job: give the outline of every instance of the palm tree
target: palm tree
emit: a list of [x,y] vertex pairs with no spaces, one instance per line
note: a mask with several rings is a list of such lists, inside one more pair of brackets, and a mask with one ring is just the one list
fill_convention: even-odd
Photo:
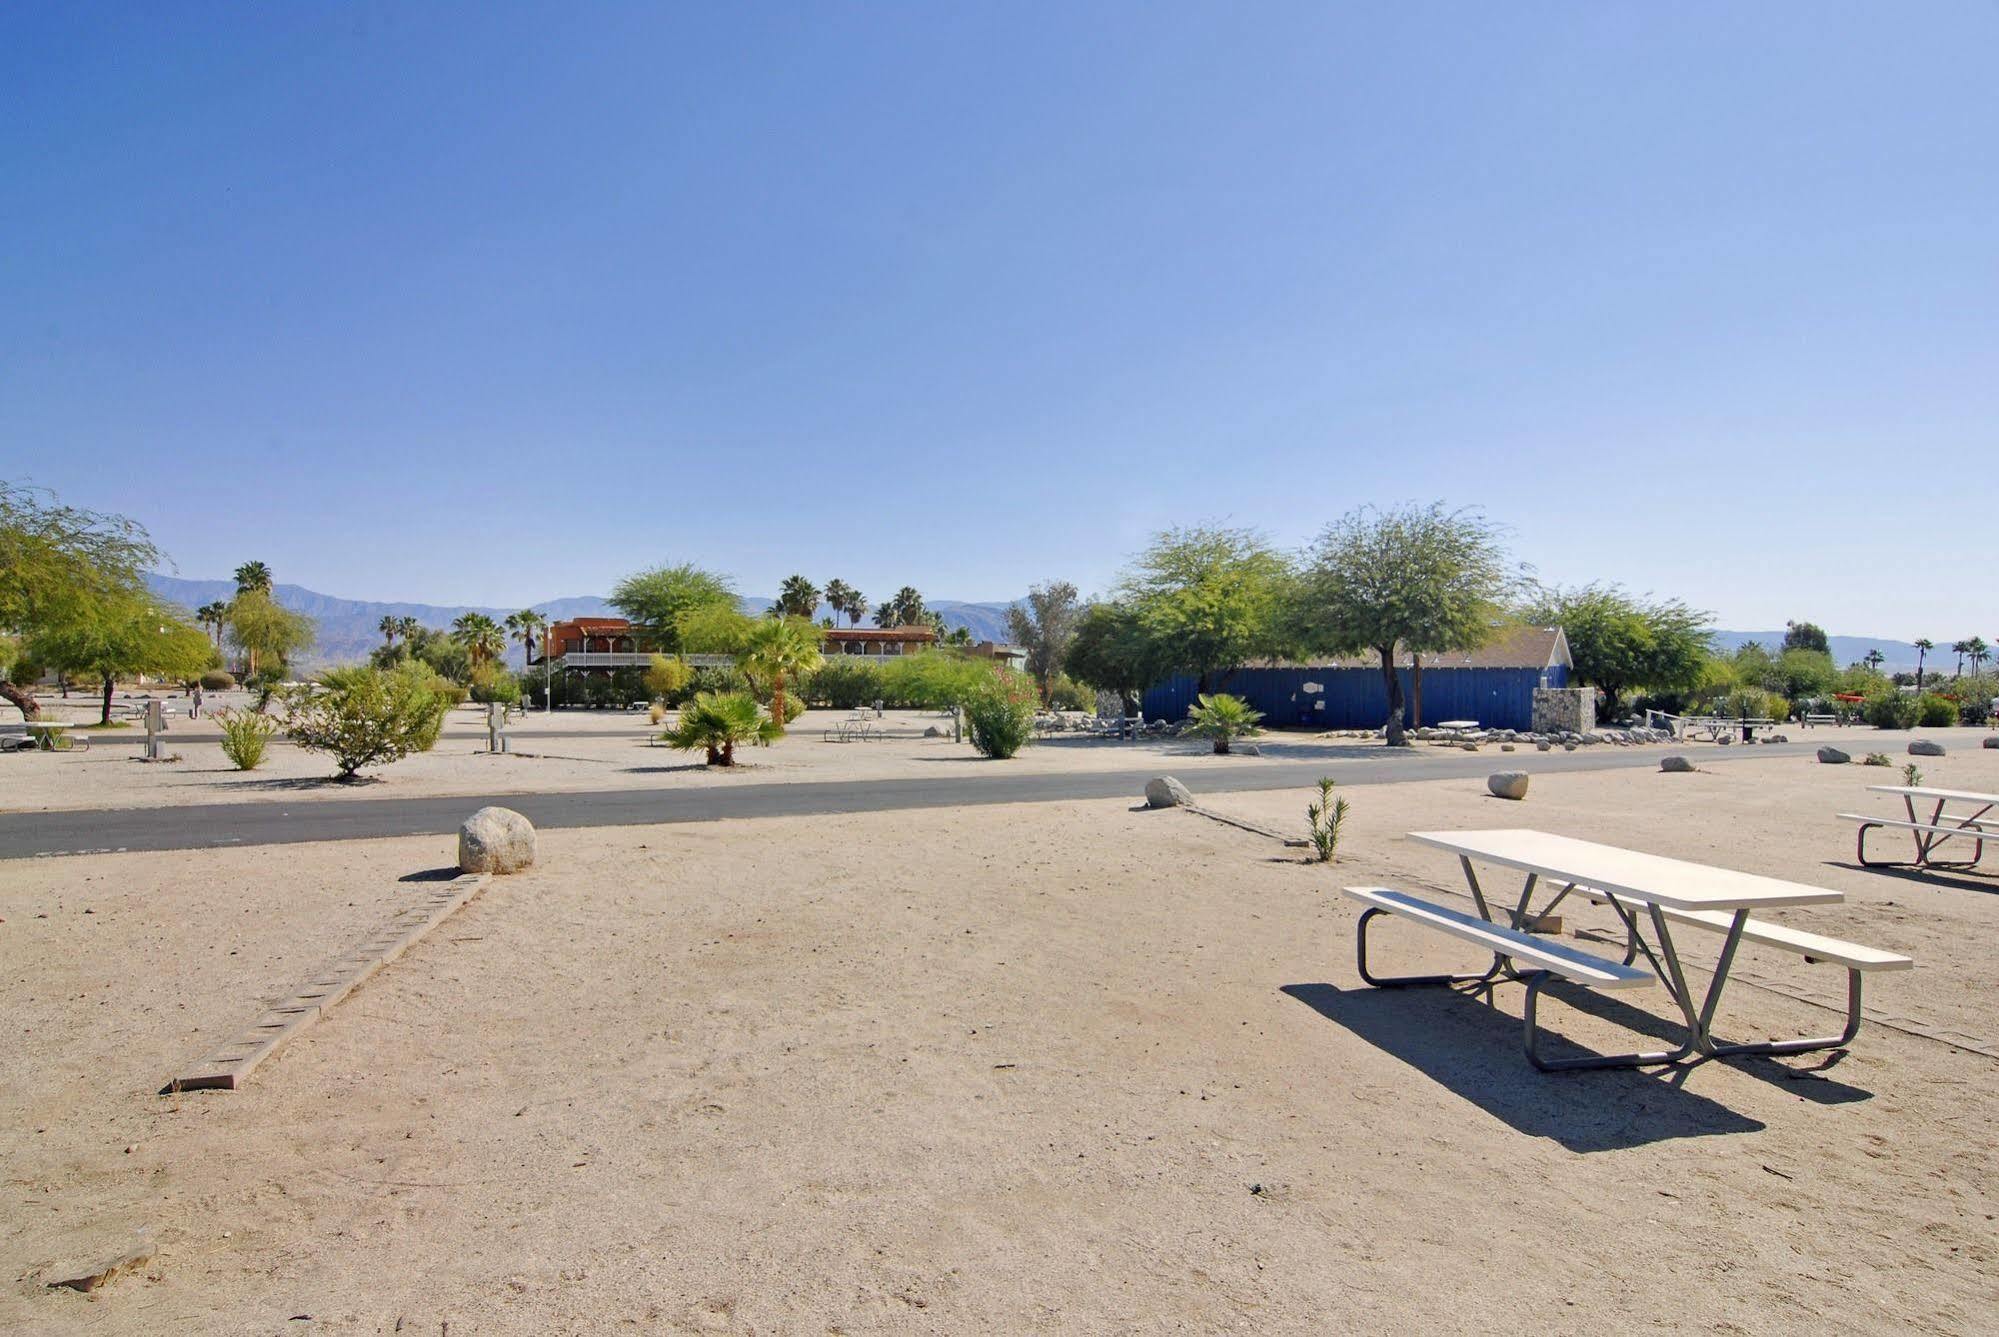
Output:
[[1877,648],[1872,648],[1863,656],[1863,661],[1870,670],[1878,671],[1880,664],[1884,662],[1886,656]]
[[810,618],[817,608],[821,597],[820,589],[803,575],[796,574],[786,578],[782,583],[775,605],[780,617]]
[[1973,636],[1966,641],[1965,655],[1972,665],[1974,676],[1979,673],[1983,665],[1991,659],[1993,653],[1981,637]]
[[269,594],[273,587],[273,578],[270,568],[262,561],[250,561],[239,566],[234,573],[238,595],[254,591]]
[[547,619],[533,609],[524,609],[506,617],[505,624],[507,630],[521,639],[524,649],[524,662],[531,660],[536,637],[549,626]]
[[849,626],[858,626],[869,610],[871,604],[859,590],[849,590],[845,610],[849,620]]
[[228,617],[228,604],[222,601],[212,601],[198,608],[196,615],[200,624],[210,629],[218,651],[221,647],[223,629]]
[[503,651],[504,639],[500,626],[485,614],[473,612],[462,615],[453,622],[453,637],[465,648],[475,673],[489,661],[497,657]]
[[849,602],[857,593],[841,579],[833,579],[828,582],[823,591],[824,602],[833,610],[836,619],[845,614]]
[[423,630],[423,625],[419,619],[413,616],[404,616],[397,619],[397,635],[407,644],[411,643]]
[[820,630],[803,618],[788,617],[759,623],[747,636],[741,665],[750,674],[770,677],[772,684],[772,717],[781,729],[786,717],[786,680],[802,678],[818,670],[823,663]]
[[707,765],[734,765],[734,749],[740,742],[766,746],[783,735],[778,721],[763,714],[752,697],[742,693],[701,693],[682,707],[677,725],[663,732],[661,739],[682,752],[705,748]]
[[1949,648],[1958,657],[1953,677],[1961,676],[1964,656],[1969,652],[1970,644],[1969,640],[1960,640],[1953,643]]
[[1927,653],[1935,648],[1934,642],[1926,638],[1920,638],[1912,643],[1918,651],[1917,687],[1920,693],[1924,680],[1924,662]]
[[400,621],[396,616],[385,614],[378,620],[377,629],[385,636],[385,649],[392,649],[400,627]]
[[1217,754],[1229,754],[1231,740],[1236,737],[1253,735],[1261,731],[1255,726],[1264,717],[1239,698],[1226,694],[1199,694],[1195,705],[1190,709],[1189,716],[1192,722],[1188,732],[1213,739],[1213,751]]

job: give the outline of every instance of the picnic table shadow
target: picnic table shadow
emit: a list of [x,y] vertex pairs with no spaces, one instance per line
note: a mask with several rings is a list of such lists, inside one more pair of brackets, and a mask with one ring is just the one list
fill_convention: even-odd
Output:
[[[1398,1059],[1522,1133],[1552,1140],[1569,1150],[1583,1153],[1627,1149],[1676,1139],[1760,1132],[1767,1125],[1686,1087],[1686,1079],[1701,1063],[1642,1069],[1609,1069],[1553,1074],[1534,1070],[1521,1052],[1519,1019],[1491,1006],[1490,995],[1443,988],[1376,989],[1319,982],[1284,985],[1280,991]],[[1551,985],[1547,994],[1561,1003],[1671,1044],[1680,1039],[1666,1021],[1588,990]],[[1770,1061],[1730,1059],[1730,1067],[1765,1080],[1795,1083],[1795,1094],[1827,1104],[1867,1098],[1869,1093]],[[1558,1029],[1544,1028],[1545,1051],[1552,1057],[1585,1053],[1562,1038]],[[1545,1019],[1559,1026],[1559,1013]]]
[[1970,869],[1946,870],[1913,866],[1867,866],[1851,860],[1825,860],[1826,866],[1856,872],[1893,878],[1932,888],[1949,888],[1990,895],[1999,893],[1999,872],[1988,873]]

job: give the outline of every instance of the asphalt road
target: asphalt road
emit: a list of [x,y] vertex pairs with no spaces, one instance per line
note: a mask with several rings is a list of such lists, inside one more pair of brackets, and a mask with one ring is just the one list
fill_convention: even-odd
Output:
[[[68,854],[208,848],[455,833],[464,817],[491,803],[521,811],[540,829],[632,825],[1047,801],[1141,798],[1146,780],[1171,768],[1163,758],[1147,769],[1061,774],[995,774],[968,758],[979,773],[950,778],[743,784],[739,786],[417,798],[339,799],[0,814],[0,860]],[[1427,748],[1343,761],[1288,762],[1245,758],[1226,778],[1225,790],[1296,788],[1302,793],[1322,775],[1333,774],[1343,786],[1483,776],[1501,768],[1545,772],[1656,767],[1668,747],[1597,747],[1574,752],[1441,754]],[[1812,755],[1816,743],[1697,748],[1699,766],[1725,765],[1737,759]],[[1201,775],[1202,788],[1224,791],[1221,776]]]

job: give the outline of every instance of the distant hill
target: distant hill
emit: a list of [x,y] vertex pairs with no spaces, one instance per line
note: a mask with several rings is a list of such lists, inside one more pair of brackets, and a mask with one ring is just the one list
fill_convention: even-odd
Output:
[[[433,605],[411,602],[383,602],[345,599],[289,584],[275,585],[273,595],[280,605],[311,617],[317,626],[317,641],[300,666],[306,668],[360,661],[383,640],[376,626],[383,616],[414,617],[424,626],[444,631],[465,612],[482,612],[499,620],[519,609],[464,605]],[[947,629],[966,626],[975,640],[1005,640],[1006,602],[977,603],[939,600],[928,605],[942,616]],[[189,580],[152,573],[147,579],[155,594],[191,612],[206,603],[231,599],[236,592],[233,580]],[[616,615],[600,596],[573,596],[532,605],[536,611],[551,618]],[[746,610],[759,614],[774,601],[753,595],[743,600]],[[509,661],[519,663],[520,651],[517,641],[509,647]],[[821,607],[818,617],[832,617],[832,609]]]
[[[1828,646],[1835,664],[1842,668],[1862,660],[1871,649],[1878,649],[1885,658],[1882,668],[1884,672],[1915,671],[1917,664],[1917,651],[1914,644],[1886,638],[1828,635]],[[1717,630],[1710,633],[1717,650],[1727,654],[1749,642],[1757,642],[1774,653],[1782,647],[1785,631],[1742,632]],[[1948,666],[1955,659],[1940,647],[1929,652],[1925,664],[1926,669],[1934,669],[1940,662]]]

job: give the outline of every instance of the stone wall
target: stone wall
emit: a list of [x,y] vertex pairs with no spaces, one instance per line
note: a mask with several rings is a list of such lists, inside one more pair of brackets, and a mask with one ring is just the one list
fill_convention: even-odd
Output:
[[1535,733],[1589,733],[1595,729],[1595,692],[1593,688],[1536,688],[1533,694],[1532,727]]

